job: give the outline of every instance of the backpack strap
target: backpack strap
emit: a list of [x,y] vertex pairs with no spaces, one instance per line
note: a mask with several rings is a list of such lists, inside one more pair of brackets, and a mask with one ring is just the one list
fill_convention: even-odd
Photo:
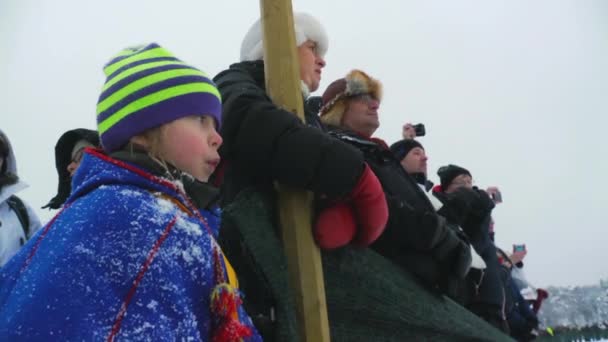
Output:
[[[25,240],[29,239],[30,230],[29,218],[28,213],[26,207],[24,203],[20,198],[15,195],[11,195],[7,200],[9,206],[15,213],[22,226],[25,236]],[[22,241],[22,245],[23,245],[25,241]]]

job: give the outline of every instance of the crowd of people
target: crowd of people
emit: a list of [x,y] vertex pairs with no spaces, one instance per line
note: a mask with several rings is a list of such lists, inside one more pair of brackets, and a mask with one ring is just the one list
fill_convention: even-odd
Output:
[[221,229],[221,209],[237,200],[244,190],[275,194],[275,182],[313,192],[315,204],[314,239],[323,252],[351,245],[372,249],[420,281],[425,287],[446,295],[505,333],[521,341],[534,339],[538,328],[537,312],[547,293],[530,285],[523,274],[524,250],[505,251],[495,246],[492,211],[501,200],[497,187],[482,190],[474,185],[472,173],[464,167],[450,164],[438,169],[439,185],[433,186],[427,170],[427,154],[413,124],[404,125],[402,139],[390,145],[373,135],[379,127],[382,83],[358,69],[331,83],[318,98],[309,94],[318,90],[328,45],[327,33],[315,18],[305,13],[294,13],[302,95],[305,102],[305,122],[274,104],[265,89],[262,22],[256,21],[242,40],[240,61],[213,77],[180,60],[166,49],[154,43],[122,50],[103,67],[106,78],[97,105],[97,130],[75,129],[65,132],[54,146],[59,190],[44,208],[59,212],[43,227],[33,209],[14,194],[26,186],[18,177],[15,158],[8,137],[0,131],[0,337],[4,340],[93,339],[108,338],[174,340],[179,337],[218,341],[254,341],[274,339],[272,322],[282,318],[272,315],[272,296],[259,281],[257,266],[250,261],[237,232]]

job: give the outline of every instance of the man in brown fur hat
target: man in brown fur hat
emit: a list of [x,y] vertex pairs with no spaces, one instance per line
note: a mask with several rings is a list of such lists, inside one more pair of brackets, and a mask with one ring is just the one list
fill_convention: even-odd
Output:
[[[330,134],[362,151],[365,159],[380,181],[386,196],[389,209],[389,221],[383,234],[371,247],[422,280],[427,286],[439,289],[462,304],[468,299],[467,289],[460,288],[466,283],[463,279],[471,267],[472,250],[467,238],[460,227],[466,228],[470,225],[476,226],[482,224],[478,211],[466,210],[459,211],[460,216],[466,218],[463,222],[458,224],[448,223],[444,216],[437,213],[440,208],[433,205],[426,192],[419,186],[414,178],[403,169],[399,161],[383,141],[372,136],[379,126],[379,116],[378,111],[382,95],[382,86],[380,82],[359,70],[353,70],[345,77],[334,81],[323,94],[320,112],[320,120],[327,125]],[[467,198],[476,199],[473,193],[462,194]],[[501,326],[500,322],[492,322],[497,327]],[[477,263],[476,268],[486,267]],[[477,208],[483,206],[471,206]]]
[[387,146],[385,142],[372,136],[379,126],[379,116],[378,111],[382,95],[382,86],[380,82],[359,70],[353,70],[345,77],[332,82],[322,96],[322,106],[320,110],[320,120],[328,126],[330,134],[354,146],[363,152],[365,160],[380,180],[386,195],[389,208],[389,221],[384,233],[371,247],[415,275],[428,286],[441,289],[449,294],[452,280],[462,279],[468,271],[471,263],[471,254],[469,245],[459,232],[448,225],[444,218],[438,215],[425,193],[417,186],[415,181],[404,171]]

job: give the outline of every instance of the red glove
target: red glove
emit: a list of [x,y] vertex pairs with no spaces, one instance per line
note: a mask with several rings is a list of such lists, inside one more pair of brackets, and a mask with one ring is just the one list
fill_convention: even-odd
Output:
[[314,236],[320,248],[329,249],[341,247],[351,243],[361,246],[368,246],[382,234],[388,220],[388,208],[384,192],[380,183],[376,176],[366,164],[363,172],[350,197],[350,204],[341,202],[327,208],[320,212],[314,227]]
[[356,232],[356,223],[352,209],[347,203],[338,203],[321,211],[315,224],[314,231],[314,236],[320,248],[325,249],[332,249],[344,246],[348,244],[355,238]]
[[383,232],[387,223],[389,215],[385,194],[380,182],[366,163],[365,168],[350,196],[353,210],[357,223],[358,231],[354,242],[359,245],[366,246],[375,241]]

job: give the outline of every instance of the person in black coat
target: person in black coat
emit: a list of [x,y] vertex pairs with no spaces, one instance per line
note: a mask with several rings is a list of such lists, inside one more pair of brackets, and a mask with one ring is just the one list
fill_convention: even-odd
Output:
[[494,207],[494,203],[487,193],[473,186],[472,176],[470,172],[462,167],[450,164],[439,169],[438,174],[441,184],[433,188],[433,193],[444,205],[439,212],[446,217],[449,221],[462,227],[475,250],[483,259],[487,266],[474,294],[469,307],[476,314],[503,331],[508,332],[504,306],[504,300],[505,296],[499,272],[499,265],[496,253],[496,248],[490,237],[491,212]]
[[42,208],[59,209],[64,203],[69,196],[71,191],[71,182],[72,176],[76,171],[82,158],[85,147],[99,147],[100,143],[97,131],[82,128],[78,128],[63,133],[56,143],[55,150],[55,161],[58,177],[58,193]]
[[523,297],[511,274],[513,263],[504,251],[497,248],[497,255],[500,265],[500,273],[505,292],[505,312],[509,327],[511,336],[518,341],[530,341],[536,338],[538,334],[538,330],[539,321],[531,306]]
[[384,232],[372,246],[373,249],[419,278],[426,286],[443,289],[449,278],[462,279],[468,271],[471,263],[470,247],[463,235],[448,225],[445,219],[437,214],[427,195],[411,176],[406,173],[383,141],[371,137],[379,126],[378,109],[381,98],[381,83],[359,70],[353,70],[344,78],[334,81],[323,93],[320,114],[321,121],[328,126],[330,134],[360,150],[363,154],[365,159],[379,179],[386,195],[389,208],[389,221]]
[[[429,194],[434,184],[426,178],[428,173],[427,166],[427,162],[428,158],[423,145],[412,137],[416,134],[408,131],[410,124],[404,125],[404,139],[394,143],[390,148],[394,156],[400,163],[404,171],[414,179],[425,194]],[[450,287],[448,290],[452,298],[464,306],[469,306],[476,295],[477,289],[483,279],[483,275],[484,271],[487,266],[479,254],[473,248],[472,253],[473,261],[471,269],[467,274],[465,279],[458,281],[449,282]],[[429,195],[429,198],[438,212],[442,212],[443,204],[435,196]],[[468,240],[463,230],[455,223],[448,221],[449,226],[456,230]]]
[[[272,192],[274,181],[297,188],[309,190],[331,203],[352,199],[354,206],[366,209],[356,212],[360,230],[377,232],[384,228],[386,205],[376,178],[366,165],[360,151],[329,136],[322,130],[322,126],[313,113],[307,111],[305,124],[296,115],[274,105],[265,90],[263,60],[249,60],[262,57],[261,25],[259,20],[252,27],[245,37],[241,49],[242,62],[234,64],[214,78],[223,99],[223,114],[221,134],[224,139],[220,154],[224,163],[221,168],[222,175],[216,175],[215,183],[221,183],[223,203],[228,204],[242,191],[252,187],[259,191]],[[322,68],[326,65],[323,56],[327,48],[327,38],[325,32],[316,19],[307,14],[295,13],[294,17],[303,94],[304,98],[318,88]],[[361,241],[364,245],[372,241]]]
[[[388,211],[379,181],[365,162],[360,150],[327,135],[315,114],[307,108],[304,123],[293,113],[278,107],[274,104],[265,89],[262,23],[258,20],[245,36],[241,46],[241,60],[215,76],[214,80],[222,96],[223,110],[221,130],[223,144],[220,150],[222,164],[214,176],[213,182],[221,187],[222,202],[225,207],[237,199],[239,195],[247,189],[274,195],[273,183],[277,182],[294,188],[309,190],[318,198],[331,205],[327,208],[322,208],[319,215],[325,218],[336,218],[340,215],[326,215],[334,211],[333,206],[346,202],[353,206],[356,220],[345,224],[332,219],[316,220],[316,238],[321,247],[336,247],[352,242],[368,246],[383,230],[388,218]],[[238,232],[222,228],[219,238],[223,249],[239,275],[241,288],[245,295],[245,308],[251,313],[257,326],[264,334],[273,328],[265,329],[260,322],[269,318],[273,300],[256,273],[256,265],[252,262]],[[323,57],[327,49],[327,35],[320,23],[312,16],[302,13],[294,13],[294,24],[300,69],[301,86],[303,99],[318,88],[322,70],[326,64]],[[343,236],[342,231],[349,233],[350,239],[336,239]],[[350,233],[356,229],[358,234]]]

